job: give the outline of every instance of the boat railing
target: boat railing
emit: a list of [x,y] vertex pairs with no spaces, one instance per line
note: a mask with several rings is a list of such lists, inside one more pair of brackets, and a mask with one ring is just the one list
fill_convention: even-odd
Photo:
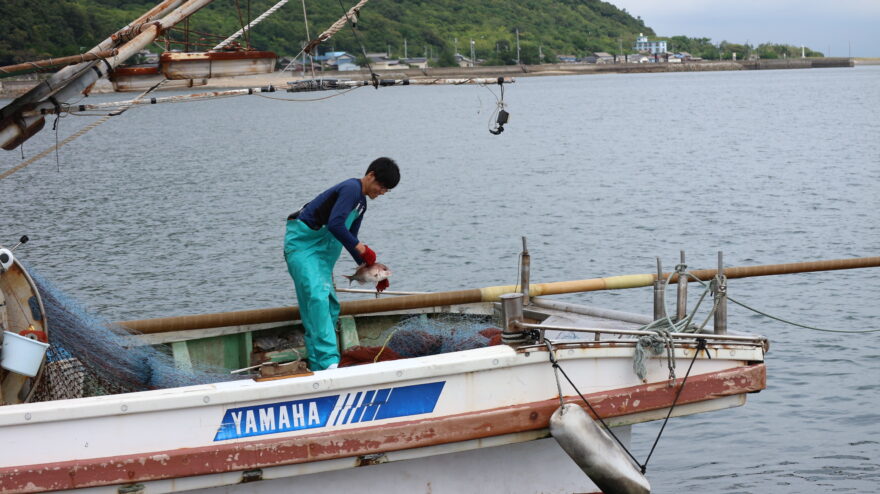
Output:
[[[539,323],[529,323],[524,320],[523,309],[524,293],[510,293],[501,296],[501,315],[502,339],[504,343],[514,346],[527,346],[536,342],[540,344],[544,344],[546,331],[553,331],[583,333],[589,333],[594,335],[594,341],[601,341],[601,335],[615,335],[619,337],[626,336],[632,337],[657,336],[658,330],[642,329],[632,329],[606,328]],[[767,349],[769,345],[768,338],[758,335],[739,335],[694,330],[694,332],[679,332],[661,331],[662,335],[673,340],[701,340],[719,342],[759,345]],[[650,324],[643,327],[649,328]]]
[[368,294],[375,295],[377,298],[381,295],[421,295],[430,293],[432,292],[414,291],[401,291],[385,290],[380,293],[375,290],[365,289],[343,288],[336,287],[335,291],[337,292],[361,294]]
[[[599,341],[599,335],[603,334],[623,336],[652,336],[657,335],[657,332],[651,331],[585,327],[537,324],[518,322],[516,327],[528,330],[537,330],[542,332],[547,330],[571,332],[591,333],[596,335],[596,340]],[[754,344],[766,345],[768,340],[765,336],[742,335],[732,335],[728,334],[722,335],[701,332],[699,333],[666,333],[666,335],[673,339],[682,339],[716,341],[738,342]]]

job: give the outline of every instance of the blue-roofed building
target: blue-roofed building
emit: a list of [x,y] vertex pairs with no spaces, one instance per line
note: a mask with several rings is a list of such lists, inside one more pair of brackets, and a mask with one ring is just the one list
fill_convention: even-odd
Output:
[[314,61],[328,70],[350,71],[361,69],[355,62],[357,58],[353,55],[343,51],[335,51],[333,52],[326,52],[325,54],[314,57]]

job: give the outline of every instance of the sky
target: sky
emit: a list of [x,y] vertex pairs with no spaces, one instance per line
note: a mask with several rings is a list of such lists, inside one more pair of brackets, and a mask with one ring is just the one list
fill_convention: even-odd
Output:
[[830,56],[880,57],[880,0],[606,0],[634,16],[638,16],[659,36],[685,35],[691,37],[706,37],[716,43],[723,41],[756,45],[766,42],[804,46]]

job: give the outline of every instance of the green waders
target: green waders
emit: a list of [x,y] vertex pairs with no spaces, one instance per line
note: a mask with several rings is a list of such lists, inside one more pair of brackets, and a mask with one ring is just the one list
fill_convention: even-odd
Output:
[[[310,369],[314,371],[326,369],[331,365],[339,363],[340,357],[337,344],[336,329],[340,306],[333,284],[332,274],[333,268],[341,253],[342,245],[330,232],[325,225],[318,230],[313,230],[302,221],[296,219],[287,221],[284,252],[289,272],[294,282],[302,322],[305,328],[305,341]],[[346,219],[346,228],[350,228],[359,213],[354,209]]]

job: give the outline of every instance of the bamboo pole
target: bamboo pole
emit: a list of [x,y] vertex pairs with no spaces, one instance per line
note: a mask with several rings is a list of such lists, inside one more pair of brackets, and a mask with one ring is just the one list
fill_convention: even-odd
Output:
[[[300,319],[298,306],[288,307],[129,321],[124,321],[116,324],[147,334],[219,327],[293,321]],[[374,299],[341,302],[341,315],[351,315],[461,304],[498,301],[503,294],[517,292],[519,287],[514,284],[473,289]],[[872,267],[880,267],[880,257],[859,258],[725,268],[724,273],[728,279]],[[529,292],[531,297],[570,293],[633,288],[651,286],[658,278],[658,274],[636,274],[601,278],[534,284],[530,285]],[[711,280],[717,273],[716,269],[690,271],[694,276],[703,281]],[[674,273],[661,273],[661,278],[672,277],[670,283],[677,282],[678,276]]]

